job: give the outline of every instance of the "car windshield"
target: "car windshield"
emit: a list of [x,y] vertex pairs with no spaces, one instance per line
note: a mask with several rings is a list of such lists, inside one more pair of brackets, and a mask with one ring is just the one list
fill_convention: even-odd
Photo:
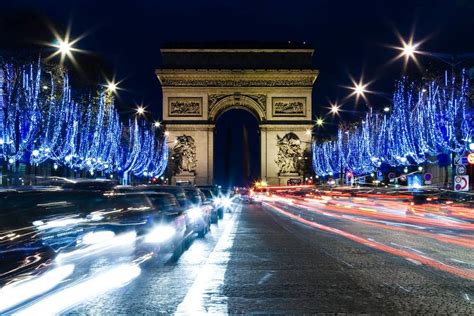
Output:
[[213,195],[210,190],[201,189],[202,193],[204,194],[207,199],[213,199]]

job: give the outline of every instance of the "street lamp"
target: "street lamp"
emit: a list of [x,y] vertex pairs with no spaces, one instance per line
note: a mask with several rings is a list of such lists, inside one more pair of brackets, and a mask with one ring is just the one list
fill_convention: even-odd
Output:
[[365,89],[365,85],[364,85],[360,83],[356,84],[355,84],[353,89],[354,89],[355,94],[358,96],[363,96],[366,91]]
[[386,108],[385,106],[383,110],[385,111],[383,112],[389,112],[390,111],[390,107],[386,106]]
[[53,29],[52,31],[55,38],[55,41],[52,43],[44,43],[48,46],[52,47],[57,50],[47,58],[51,58],[57,55],[60,55],[60,63],[62,64],[67,56],[72,62],[76,66],[76,62],[73,55],[73,52],[84,52],[86,51],[75,48],[74,45],[85,36],[83,35],[79,36],[79,37],[72,40],[70,37],[70,28],[68,28],[65,34],[62,38],[57,31]]
[[155,128],[159,128],[161,125],[162,124],[158,121],[155,121],[153,125],[154,125]]
[[307,136],[311,136],[312,134],[312,130],[310,129],[306,129],[305,133]]
[[111,81],[107,83],[106,87],[109,92],[114,93],[115,93],[118,87],[118,84],[113,81]]
[[145,108],[142,106],[138,106],[136,110],[136,113],[139,115],[143,115],[145,112]]
[[316,122],[316,126],[321,127],[324,125],[324,119],[320,117],[318,119],[317,117],[315,124]]
[[330,106],[330,112],[333,116],[335,115],[339,115],[339,112],[341,105],[339,105],[336,103],[331,103]]
[[363,83],[363,79],[361,78],[357,83],[351,76],[350,80],[351,79],[353,86],[351,87],[346,87],[354,91],[348,96],[352,96],[355,95],[356,97],[356,102],[358,102],[359,98],[362,97],[366,102],[367,100],[366,96],[365,94],[371,92],[366,88],[368,87],[370,83]]
[[405,40],[400,34],[397,34],[397,38],[398,37],[401,44],[401,46],[392,46],[392,49],[393,48],[400,51],[400,54],[396,56],[393,60],[396,60],[402,58],[404,59],[404,67],[406,68],[408,63],[411,58],[419,68],[419,64],[416,55],[422,53],[422,52],[418,50],[418,49],[420,45],[423,41],[419,42],[414,42],[414,39],[412,34],[409,39]]

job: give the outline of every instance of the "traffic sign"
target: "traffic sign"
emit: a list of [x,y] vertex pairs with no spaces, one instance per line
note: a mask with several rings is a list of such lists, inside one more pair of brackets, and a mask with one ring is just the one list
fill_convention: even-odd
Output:
[[460,165],[456,166],[456,174],[459,175],[464,175],[466,172],[466,167],[463,165]]
[[432,184],[432,174],[430,173],[425,173],[423,176],[424,182],[427,186],[428,185]]
[[[455,156],[454,160],[454,164],[457,165],[467,165],[468,163],[468,157],[464,156]],[[474,156],[473,157],[473,162],[471,163],[474,163]]]
[[469,176],[467,175],[459,175],[454,177],[454,187],[455,191],[469,191]]
[[470,153],[467,157],[467,162],[470,164],[474,164],[474,153]]

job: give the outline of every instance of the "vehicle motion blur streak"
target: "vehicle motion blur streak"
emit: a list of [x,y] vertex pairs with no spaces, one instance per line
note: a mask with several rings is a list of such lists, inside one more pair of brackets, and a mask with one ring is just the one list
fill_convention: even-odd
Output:
[[[209,256],[204,265],[200,268],[200,272],[183,300],[177,309],[176,314],[181,315],[200,315],[209,313],[212,314],[227,314],[227,309],[226,298],[221,296],[218,297],[220,303],[213,306],[204,306],[204,302],[210,300],[204,300],[204,296],[212,294],[212,298],[215,299],[220,287],[224,282],[224,278],[233,244],[236,230],[238,225],[238,219],[241,209],[241,205],[236,209],[226,227],[213,251]],[[219,310],[213,310],[216,306]]]
[[131,263],[132,264],[124,264],[113,267],[104,272],[72,285],[64,289],[61,289],[56,292],[51,294],[27,307],[13,314],[15,315],[47,315],[58,314],[65,311],[79,303],[96,296],[104,293],[124,286],[140,275],[141,270],[139,266]]
[[372,248],[411,260],[421,263],[439,270],[453,274],[467,279],[474,280],[474,272],[469,270],[460,268],[446,264],[425,256],[402,250],[391,247],[378,242],[355,235],[342,230],[320,224],[303,218],[287,211],[271,203],[265,202],[264,205],[281,214],[299,222],[315,228],[335,234]]

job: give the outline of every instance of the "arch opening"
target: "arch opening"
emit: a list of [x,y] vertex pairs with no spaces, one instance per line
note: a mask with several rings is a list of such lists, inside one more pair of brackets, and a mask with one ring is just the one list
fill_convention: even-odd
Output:
[[234,186],[246,186],[255,182],[260,176],[260,133],[258,116],[249,109],[245,107],[234,106],[220,111],[216,117],[214,135],[214,177],[215,183],[225,187]]

